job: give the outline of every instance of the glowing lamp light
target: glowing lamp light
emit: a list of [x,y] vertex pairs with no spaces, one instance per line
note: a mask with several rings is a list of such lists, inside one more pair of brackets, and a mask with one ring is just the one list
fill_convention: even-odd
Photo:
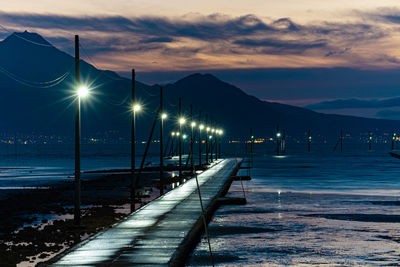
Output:
[[180,118],[179,120],[179,124],[183,125],[186,121],[185,118]]
[[177,132],[176,135],[179,136],[180,134],[181,133]]
[[281,133],[277,133],[277,137],[280,137],[281,135]]
[[191,125],[192,128],[196,126],[196,123],[194,122],[192,122]]
[[174,136],[175,136],[175,132],[171,132],[171,135]]
[[208,133],[210,131],[210,127],[207,127],[206,130]]
[[215,131],[214,127],[212,130],[211,128],[211,132],[214,133]]
[[164,112],[161,116],[162,119],[166,119],[167,118],[167,114],[165,113]]
[[133,104],[133,111],[135,111],[136,112],[141,110],[141,106],[139,104],[135,104],[134,106]]
[[80,98],[84,98],[85,97],[89,94],[89,90],[88,87],[84,86],[80,86],[77,91],[77,93]]
[[204,125],[202,123],[199,127],[200,130],[203,130],[204,129]]
[[212,139],[212,135],[211,136],[210,134],[209,139]]
[[185,133],[182,137],[183,137],[184,140],[185,138],[186,140],[187,136]]

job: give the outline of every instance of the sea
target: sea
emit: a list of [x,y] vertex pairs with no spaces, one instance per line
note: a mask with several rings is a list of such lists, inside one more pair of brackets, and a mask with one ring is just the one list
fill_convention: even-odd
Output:
[[[250,175],[252,180],[248,182],[235,182],[227,196],[232,197],[245,197],[248,204],[237,206],[224,206],[218,209],[209,226],[209,234],[213,262],[218,266],[398,266],[400,261],[400,160],[389,155],[391,144],[373,144],[371,151],[366,143],[344,144],[343,152],[333,150],[334,144],[313,144],[309,153],[306,144],[288,144],[285,156],[277,156],[274,152],[274,145],[256,146],[253,158],[253,167],[250,171],[242,170],[242,175]],[[211,258],[207,240],[204,235],[201,241],[192,254],[188,262],[188,266],[210,266]]]
[[[211,262],[218,266],[358,266],[397,266],[400,261],[400,160],[389,155],[391,149],[390,144],[373,144],[371,151],[365,143],[344,143],[343,152],[333,150],[335,144],[312,144],[308,153],[306,144],[288,143],[285,155],[275,156],[275,145],[270,144],[254,144],[254,154],[245,153],[244,144],[225,144],[222,151],[224,157],[241,157],[251,162],[252,169],[239,171],[241,175],[251,175],[252,181],[234,182],[227,197],[245,197],[248,204],[224,206],[218,209],[208,227],[211,250],[210,254],[207,238],[203,236],[200,242],[188,259],[187,266],[210,266]],[[0,144],[0,200],[3,192],[36,188],[50,188],[52,184],[70,180],[73,172],[74,162],[73,145],[17,145]],[[130,162],[130,146],[125,144],[90,144],[82,146],[82,170],[90,170],[128,167]],[[145,164],[158,165],[157,147],[154,145]],[[143,152],[144,146],[138,145],[138,155]]]

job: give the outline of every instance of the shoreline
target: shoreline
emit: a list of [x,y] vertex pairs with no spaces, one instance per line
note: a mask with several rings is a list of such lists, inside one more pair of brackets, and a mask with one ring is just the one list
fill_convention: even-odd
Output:
[[[73,223],[73,180],[52,185],[47,189],[37,189],[9,190],[14,192],[8,192],[7,197],[0,200],[0,261],[7,266],[31,266],[38,263],[47,261],[56,255],[98,232],[108,228],[116,222],[130,214],[129,193],[130,177],[114,176],[104,176],[97,179],[82,180],[82,226],[76,227]],[[158,191],[154,188],[148,199],[147,197],[142,204],[136,203],[136,209],[158,196]]]

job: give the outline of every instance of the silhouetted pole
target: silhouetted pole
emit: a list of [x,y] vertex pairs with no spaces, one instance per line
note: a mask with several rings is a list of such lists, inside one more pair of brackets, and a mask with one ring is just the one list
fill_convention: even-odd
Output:
[[311,138],[312,140],[311,134],[311,130],[308,130],[308,152],[312,151],[311,150]]
[[220,132],[219,143],[219,150],[218,148],[219,152],[218,150],[219,156],[218,156],[221,160],[221,150],[222,136],[222,132]]
[[218,160],[218,150],[219,136],[218,136],[219,134],[217,129],[215,129],[215,139],[216,137],[215,144],[215,159]]
[[205,141],[206,153],[206,164],[210,163],[209,162],[208,155],[209,152],[208,143],[209,134],[208,136],[209,129],[208,120],[208,114],[206,114],[206,137]]
[[190,108],[190,114],[191,128],[190,145],[191,169],[192,175],[194,172],[194,168],[193,153],[194,155],[193,146],[194,141],[193,137],[193,133],[195,125],[193,125],[193,107],[191,103]]
[[[80,140],[81,136],[80,123],[80,96],[78,95],[75,101],[75,174],[75,184],[74,207],[74,225],[80,225],[80,219],[81,215],[80,206],[81,201],[80,168]],[[80,60],[79,55],[79,36],[75,34],[75,89],[78,89],[80,85],[80,73],[79,64]]]
[[373,150],[372,149],[372,133],[373,132],[369,131],[369,141],[368,139],[369,147],[369,151]]
[[276,136],[277,144],[276,149],[276,153],[278,157],[280,154],[280,145],[281,147],[280,141],[281,135],[279,131],[279,125],[277,125]]
[[210,156],[209,154],[210,158],[210,162],[213,162],[213,149],[214,149],[213,145],[212,134],[213,133],[212,130],[213,124],[214,124],[212,120],[210,118],[210,135],[207,137],[211,140],[208,140],[209,144],[208,143],[209,149],[208,149]]
[[132,82],[131,87],[132,92],[131,93],[132,110],[131,123],[131,177],[130,196],[131,208],[131,212],[135,211],[135,177],[136,173],[135,166],[135,153],[136,155],[135,148],[135,126],[136,114],[135,107],[134,107],[136,103],[135,88],[135,69],[132,69],[132,73],[131,82]]
[[199,138],[198,136],[199,144],[199,165],[201,168],[202,162],[202,145],[201,130],[202,130],[201,127],[202,127],[201,120],[201,110],[199,113],[199,121],[198,132]]
[[285,155],[286,151],[286,129],[283,129],[282,142],[281,141],[282,147],[282,154]]
[[179,153],[179,176],[181,179],[182,173],[182,125],[181,121],[180,121],[182,117],[181,102],[181,98],[179,98],[179,118],[178,122],[179,124],[179,139],[178,143]]
[[343,152],[343,130],[341,130],[340,141],[340,151]]
[[254,137],[253,132],[251,127],[250,129],[250,138],[251,136],[250,151],[251,155],[253,155],[253,143]]
[[395,142],[396,134],[394,131],[392,134],[392,137],[391,150],[394,150],[394,144]]
[[164,194],[164,184],[163,180],[164,170],[164,163],[163,158],[164,160],[163,143],[163,122],[165,117],[163,111],[163,88],[164,87],[160,86],[160,113],[161,115],[159,116],[160,120],[160,195]]

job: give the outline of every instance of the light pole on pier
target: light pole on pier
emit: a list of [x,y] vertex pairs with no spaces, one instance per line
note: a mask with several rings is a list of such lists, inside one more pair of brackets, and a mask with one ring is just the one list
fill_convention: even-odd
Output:
[[81,118],[81,110],[80,112],[81,104],[81,99],[86,97],[89,93],[88,88],[80,83],[80,64],[79,51],[79,36],[75,34],[75,86],[76,90],[75,107],[75,169],[74,173],[75,179],[74,209],[74,225],[80,225],[81,221],[81,212],[80,208],[81,200],[81,187],[80,174],[81,170],[80,161],[80,153],[81,131],[81,124],[80,120]]
[[132,69],[132,84],[131,86],[132,90],[131,94],[132,102],[131,113],[132,111],[131,124],[131,177],[130,196],[131,208],[131,212],[135,211],[135,180],[136,170],[135,163],[136,159],[135,158],[136,154],[135,143],[136,145],[135,131],[136,117],[136,113],[140,111],[141,110],[141,106],[137,103],[136,104],[135,85],[135,71],[136,70]]
[[164,192],[164,184],[163,180],[164,170],[164,164],[163,157],[164,159],[163,144],[163,125],[164,119],[168,118],[167,117],[167,113],[166,115],[163,111],[163,89],[160,85],[160,115],[161,113],[160,120],[160,194],[161,196]]

